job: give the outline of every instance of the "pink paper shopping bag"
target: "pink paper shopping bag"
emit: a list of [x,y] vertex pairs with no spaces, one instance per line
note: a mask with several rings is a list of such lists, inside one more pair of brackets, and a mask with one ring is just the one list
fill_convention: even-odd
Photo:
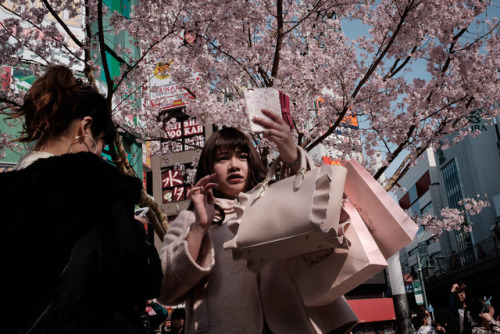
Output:
[[287,260],[287,267],[299,290],[305,304],[309,306],[318,306],[328,304],[355,288],[380,271],[387,267],[387,262],[357,211],[351,203],[347,201],[342,206],[349,217],[345,223],[348,227],[345,231],[345,236],[351,244],[349,249],[330,248],[294,257]]
[[356,160],[352,159],[344,166],[348,169],[344,192],[350,201],[355,207],[359,213],[386,259],[390,257],[411,242],[417,233],[418,227],[415,223],[398,204],[376,180]]

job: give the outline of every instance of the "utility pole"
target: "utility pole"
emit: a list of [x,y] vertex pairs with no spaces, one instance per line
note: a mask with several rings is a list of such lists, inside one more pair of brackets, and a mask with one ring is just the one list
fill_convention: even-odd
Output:
[[404,284],[400,261],[399,252],[387,259],[389,276],[394,305],[396,316],[397,333],[406,334],[413,334],[414,332],[411,322],[411,316],[408,301]]
[[[421,282],[423,295],[424,302],[426,310],[428,310],[429,309],[428,304],[425,286],[423,274],[422,269],[422,264],[419,253],[416,254],[417,259],[417,263],[418,267],[419,278]],[[429,256],[425,257],[424,255],[424,263],[428,260]]]

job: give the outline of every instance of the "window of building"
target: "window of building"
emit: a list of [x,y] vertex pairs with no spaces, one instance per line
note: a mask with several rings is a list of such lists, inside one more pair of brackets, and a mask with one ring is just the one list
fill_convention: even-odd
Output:
[[413,217],[420,216],[421,214],[419,201],[415,201],[415,203],[413,203],[410,209],[411,215]]
[[409,190],[408,192],[410,203],[414,203],[417,199],[418,200],[417,188],[416,185],[413,185]]
[[429,202],[428,204],[424,206],[421,210],[421,215],[424,216],[428,214],[433,215],[434,215],[433,206],[432,202]]
[[[463,197],[458,171],[457,165],[455,160],[451,160],[442,170],[448,201],[449,207],[458,209],[462,207],[458,202],[463,199]],[[457,242],[459,252],[460,251],[471,250],[472,244],[470,233],[461,231],[454,231],[455,238]]]
[[413,249],[409,251],[408,255],[411,256],[413,256],[417,254],[418,252],[418,247],[417,247],[413,248]]
[[463,197],[461,189],[460,181],[458,173],[457,165],[455,160],[451,160],[442,170],[448,202],[450,208],[460,208],[459,202]]
[[[431,184],[431,180],[429,171],[426,171],[414,185],[412,185],[405,195],[399,200],[400,206],[404,209],[409,209],[428,191]],[[420,215],[420,211],[415,211],[415,214]]]

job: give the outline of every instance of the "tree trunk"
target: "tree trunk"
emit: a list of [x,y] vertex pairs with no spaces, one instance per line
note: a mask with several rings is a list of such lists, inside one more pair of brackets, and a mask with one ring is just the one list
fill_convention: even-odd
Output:
[[[150,209],[146,215],[160,239],[162,240],[168,228],[168,218],[159,205],[142,189],[141,206],[146,206]],[[129,162],[126,157],[126,154],[121,141],[119,134],[117,134],[114,142],[116,151],[116,155],[113,160],[119,170],[125,174],[135,177],[138,177],[134,169],[130,166]]]

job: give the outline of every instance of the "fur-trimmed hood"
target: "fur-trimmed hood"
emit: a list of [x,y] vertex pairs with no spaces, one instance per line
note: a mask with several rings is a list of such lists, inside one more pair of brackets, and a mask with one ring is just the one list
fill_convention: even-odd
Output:
[[[92,227],[93,218],[118,199],[125,200],[130,209],[140,202],[140,193],[141,183],[139,179],[124,175],[94,154],[83,152],[75,154],[68,154],[38,160],[23,170],[0,174],[0,221],[2,232],[0,238],[0,245],[4,245],[6,232],[13,229],[18,231],[22,230],[26,233],[37,230],[44,235],[51,235],[56,238],[63,237],[63,234],[83,233]],[[7,222],[15,226],[4,226]],[[15,235],[10,235],[11,240]]]
[[[9,305],[5,324],[7,331],[16,332],[23,322],[32,323],[42,312],[57,289],[57,304],[54,309],[57,314],[54,321],[62,321],[61,333],[71,326],[80,330],[71,332],[85,332],[88,326],[95,326],[94,317],[100,317],[99,308],[87,301],[97,300],[105,305],[106,299],[113,300],[118,307],[131,309],[130,305],[139,305],[141,301],[153,297],[161,279],[159,260],[155,262],[156,254],[148,255],[145,244],[145,233],[140,224],[133,219],[134,204],[139,204],[141,184],[139,179],[124,175],[92,153],[77,153],[40,159],[22,170],[0,174],[0,266],[2,273],[0,280],[1,295]],[[159,272],[154,277],[158,283],[148,281],[149,263],[155,263],[154,272]],[[107,320],[110,325],[117,319],[110,315]],[[77,313],[68,316],[64,312]],[[70,305],[77,306],[75,311]]]

